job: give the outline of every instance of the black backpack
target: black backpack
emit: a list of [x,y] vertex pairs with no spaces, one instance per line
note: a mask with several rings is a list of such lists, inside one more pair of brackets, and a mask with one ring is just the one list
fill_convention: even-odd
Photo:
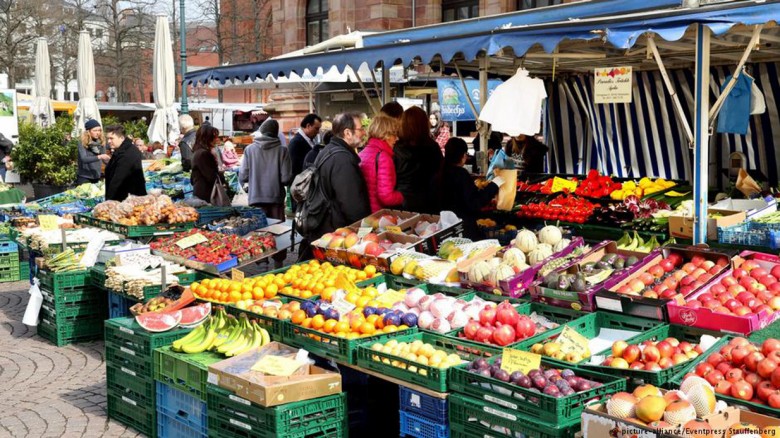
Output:
[[313,235],[331,213],[331,202],[322,185],[319,170],[324,163],[333,156],[342,152],[347,153],[349,152],[337,150],[327,155],[319,154],[314,165],[302,171],[294,180],[291,186],[291,195],[297,204],[295,215],[295,225],[298,232],[306,238],[319,238]]

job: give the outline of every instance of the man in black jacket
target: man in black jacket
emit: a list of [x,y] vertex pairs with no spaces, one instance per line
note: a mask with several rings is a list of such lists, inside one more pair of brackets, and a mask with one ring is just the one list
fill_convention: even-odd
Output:
[[192,165],[193,151],[197,131],[194,127],[194,122],[191,116],[187,114],[179,116],[179,125],[180,131],[183,135],[182,139],[179,141],[178,145],[182,163],[183,170],[186,172],[191,170]]
[[134,146],[130,138],[126,137],[124,129],[121,125],[114,125],[106,128],[108,142],[113,152],[105,171],[106,188],[105,199],[109,200],[124,201],[130,194],[138,196],[147,195],[146,190],[144,174],[142,166],[142,155],[138,148]]
[[306,155],[315,147],[315,138],[321,129],[322,121],[318,115],[314,114],[308,114],[303,119],[301,123],[301,128],[291,140],[289,143],[288,148],[292,165],[292,173],[293,179],[304,169],[303,165]]

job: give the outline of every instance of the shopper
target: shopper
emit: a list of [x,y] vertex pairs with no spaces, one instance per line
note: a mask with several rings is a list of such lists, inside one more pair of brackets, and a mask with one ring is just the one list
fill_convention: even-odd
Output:
[[187,114],[179,116],[179,125],[180,131],[183,135],[178,144],[178,151],[181,158],[183,170],[188,171],[191,169],[192,163],[193,148],[196,135],[196,131],[194,127],[194,122],[191,116]]
[[306,156],[304,161],[303,168],[304,169],[308,168],[313,165],[317,157],[321,151],[331,140],[333,136],[332,130],[326,130],[322,136],[322,142],[318,143]]
[[522,164],[522,170],[524,174],[532,173],[536,174],[544,172],[544,163],[546,155],[549,149],[546,145],[533,136],[527,136],[522,134],[514,137],[507,142],[505,149],[506,155],[511,156],[520,157]]
[[142,154],[144,160],[152,159],[152,155],[143,138],[139,137],[136,137],[133,142],[134,144],[139,150]]
[[197,130],[196,137],[193,149],[193,154],[191,176],[191,181],[194,196],[208,203],[211,203],[211,197],[214,186],[219,177],[221,182],[225,180],[220,173],[218,164],[214,149],[218,140],[219,132],[217,129],[209,125],[203,125]]
[[105,153],[105,138],[100,123],[93,119],[85,121],[85,130],[81,136],[78,148],[77,176],[76,183],[78,185],[86,183],[96,183],[100,180],[102,167],[103,164],[108,163],[111,157]]
[[6,165],[11,159],[10,155],[14,145],[12,141],[4,136],[1,132],[0,134],[0,177],[4,182],[6,178],[7,169]]
[[239,162],[239,157],[235,150],[235,145],[230,141],[226,141],[223,146],[221,154],[222,162],[225,170],[230,170],[234,169],[238,166]]
[[464,231],[464,237],[471,239],[479,239],[479,234],[476,222],[483,207],[487,206],[498,193],[499,186],[493,182],[483,189],[477,188],[473,179],[469,173],[464,167],[468,154],[468,146],[463,139],[455,137],[449,140],[445,147],[444,166],[440,177],[439,190],[442,201],[442,209],[452,211],[463,221]]
[[451,135],[451,131],[448,123],[442,120],[440,112],[434,112],[430,115],[429,120],[431,127],[431,132],[435,140],[440,147],[442,154],[445,152],[445,146]]
[[395,101],[386,103],[380,110],[379,112],[392,118],[400,120],[404,112],[403,106],[399,103]]
[[394,162],[394,153],[393,149],[398,139],[398,132],[400,128],[400,124],[398,120],[381,113],[373,119],[368,129],[369,139],[366,146],[359,154],[361,171],[365,179],[372,213],[384,208],[400,208],[404,199],[402,193],[396,190],[396,174]]
[[290,157],[292,164],[292,174],[293,178],[299,174],[303,169],[303,165],[306,155],[315,147],[315,139],[321,128],[322,124],[322,119],[316,114],[311,113],[305,116],[302,120],[300,125],[301,129],[296,134],[290,141],[288,147]]
[[121,125],[113,125],[106,128],[108,143],[113,152],[105,170],[106,181],[105,194],[105,200],[123,201],[130,195],[141,196],[146,195],[146,188],[144,174],[142,166],[142,156],[139,150],[125,134],[124,129]]
[[156,160],[161,159],[163,159],[167,157],[167,155],[162,143],[158,142],[154,142],[151,147],[152,151],[152,158]]
[[401,120],[401,127],[398,144],[394,147],[396,174],[396,188],[403,194],[404,200],[403,209],[409,211],[434,214],[438,212],[438,201],[434,188],[434,182],[435,176],[439,171],[443,159],[440,148],[431,135],[428,118],[424,110],[416,106],[410,108],[403,113]]

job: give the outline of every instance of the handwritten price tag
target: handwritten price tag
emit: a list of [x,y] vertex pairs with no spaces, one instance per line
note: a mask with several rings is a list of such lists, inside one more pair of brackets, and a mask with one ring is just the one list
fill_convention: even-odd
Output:
[[266,355],[255,364],[251,369],[253,371],[258,371],[264,374],[276,376],[290,376],[298,370],[302,364],[296,360],[280,356]]
[[385,229],[388,232],[396,234],[404,234],[402,230],[399,226],[386,226]]
[[339,299],[334,299],[332,303],[332,307],[337,311],[342,319],[350,312],[355,309],[356,305],[347,301],[342,297],[337,298]]
[[541,356],[533,353],[505,348],[502,354],[502,363],[501,368],[511,374],[513,371],[520,371],[526,374],[532,370],[540,368]]
[[209,240],[199,232],[190,236],[188,236],[176,242],[176,245],[180,247],[181,249],[185,249],[207,241]]
[[55,230],[59,228],[58,222],[57,220],[57,216],[53,215],[39,215],[38,218],[41,230],[46,231]]
[[586,338],[575,330],[568,326],[565,325],[561,333],[558,337],[557,341],[560,345],[560,351],[569,354],[569,353],[578,354],[580,357],[585,358],[590,356],[589,343],[587,338]]
[[231,270],[231,279],[235,281],[243,281],[245,277],[245,276],[244,272],[234,268],[232,269]]
[[572,193],[577,189],[578,183],[565,179],[558,177],[553,177],[553,183],[551,188],[551,192],[555,193],[567,190]]

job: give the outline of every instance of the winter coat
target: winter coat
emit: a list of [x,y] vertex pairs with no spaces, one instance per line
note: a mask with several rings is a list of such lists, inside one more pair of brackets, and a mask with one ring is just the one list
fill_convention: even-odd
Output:
[[191,179],[191,183],[193,187],[193,194],[198,198],[207,202],[210,202],[212,192],[219,170],[217,161],[212,151],[200,149],[194,152],[192,162]]
[[423,213],[438,214],[438,208],[439,201],[435,191],[434,177],[439,173],[443,159],[438,144],[430,137],[419,144],[411,145],[399,142],[394,149],[395,155],[394,159],[396,171],[396,189],[402,193],[404,198],[403,210]]
[[193,147],[195,142],[196,136],[196,130],[192,129],[185,134],[178,144],[183,168],[185,172],[190,170],[192,166],[193,152]]
[[285,195],[285,187],[291,183],[293,178],[291,167],[291,160],[287,148],[282,147],[279,138],[263,135],[254,140],[244,151],[244,155],[239,174],[240,184],[249,183],[248,197],[250,205],[261,203],[284,203]]
[[393,148],[383,140],[372,137],[360,153],[360,168],[366,182],[372,213],[384,208],[400,207],[404,200],[402,193],[396,190],[396,171],[393,159],[394,155]]
[[98,156],[100,154],[105,154],[105,147],[98,144],[99,152],[97,155],[79,142],[78,149],[77,178],[79,177],[90,180],[95,180],[101,178],[101,171],[102,163]]
[[484,206],[488,205],[493,198],[498,194],[499,189],[496,184],[490,184],[483,189],[477,189],[473,179],[467,170],[460,166],[448,165],[443,170],[439,189],[442,200],[442,209],[454,212],[463,221],[464,231],[464,237],[472,239],[479,239],[479,233],[476,222]]
[[322,150],[326,146],[323,144],[317,144],[305,157],[303,165],[303,169],[306,169],[312,166],[316,160],[317,157]]
[[108,164],[105,170],[105,200],[111,200],[122,201],[126,199],[128,195],[142,196],[147,194],[144,174],[142,166],[142,154],[139,150],[132,142],[130,138],[125,138],[121,146],[114,151]]
[[302,172],[304,168],[304,161],[306,156],[312,149],[311,144],[307,141],[302,132],[298,132],[290,141],[287,147],[291,161],[293,178]]
[[330,201],[332,208],[318,229],[310,234],[318,236],[352,224],[369,215],[371,211],[365,180],[360,169],[360,157],[341,138],[333,137],[330,142],[319,154],[314,165],[320,166],[318,171],[320,183],[324,193]]
[[237,153],[233,150],[223,149],[221,156],[223,164],[226,168],[230,168],[234,167],[238,164],[239,160]]

